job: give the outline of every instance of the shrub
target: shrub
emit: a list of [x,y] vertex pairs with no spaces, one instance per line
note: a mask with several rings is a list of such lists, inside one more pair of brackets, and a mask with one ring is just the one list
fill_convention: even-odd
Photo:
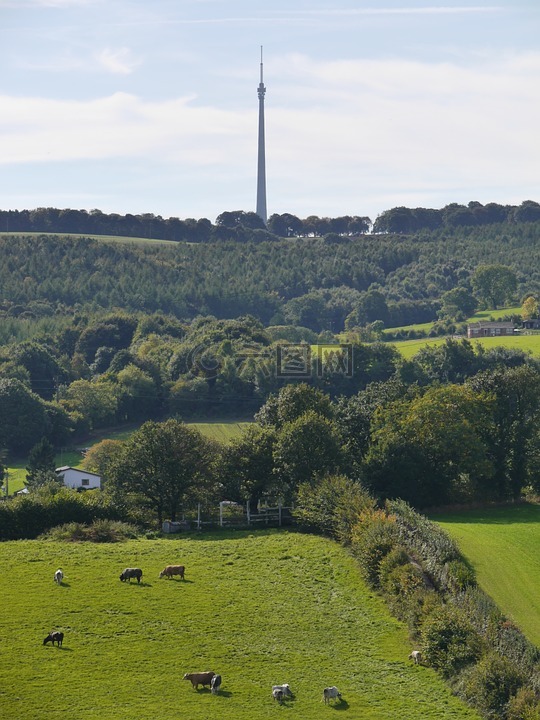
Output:
[[353,528],[351,538],[351,545],[353,553],[358,560],[366,581],[373,587],[379,587],[380,581],[380,566],[383,559],[398,545],[398,540],[394,518],[383,511],[364,511],[360,516],[359,521]]
[[510,697],[515,694],[523,683],[523,678],[510,661],[493,652],[483,658],[465,673],[459,684],[459,691],[464,695],[465,699],[476,707],[486,718],[505,718]]
[[451,592],[457,592],[465,590],[468,587],[472,587],[476,585],[475,571],[462,560],[456,559],[447,563],[444,568],[441,577],[444,586]]
[[55,527],[40,537],[40,539],[61,541],[78,542],[82,541],[99,542],[119,542],[138,537],[139,532],[136,526],[126,523],[118,521],[102,520],[98,520],[89,525],[75,522],[68,523]]
[[533,689],[526,687],[522,687],[517,692],[510,700],[508,704],[507,720],[540,720],[540,700]]
[[301,528],[317,532],[334,537],[344,544],[350,544],[352,528],[358,521],[359,517],[363,510],[374,508],[374,500],[360,484],[342,475],[327,475],[314,484],[310,483],[302,483],[298,488],[295,507],[293,515]]
[[427,617],[443,607],[443,602],[439,595],[433,589],[419,588],[408,596],[404,597],[396,596],[390,603],[391,610],[395,613],[398,618],[407,624],[412,639],[419,639],[421,629]]
[[474,571],[462,567],[463,561],[456,542],[441,528],[424,516],[414,510],[404,500],[394,500],[386,502],[388,511],[396,517],[396,524],[401,543],[420,560],[424,569],[441,590],[455,590],[460,583],[467,585],[475,585]]
[[480,636],[475,630],[463,611],[455,607],[443,606],[432,613],[424,622],[421,633],[421,639],[423,656],[427,663],[447,677],[454,675],[460,670],[477,660],[480,656],[482,646]]
[[405,603],[410,596],[425,585],[422,571],[419,567],[410,563],[396,567],[384,577],[382,568],[386,558],[381,563],[380,580],[382,589],[387,593],[398,598]]
[[402,567],[410,563],[410,559],[406,549],[400,545],[393,548],[380,563],[379,574],[381,587],[385,589],[388,581],[393,571]]

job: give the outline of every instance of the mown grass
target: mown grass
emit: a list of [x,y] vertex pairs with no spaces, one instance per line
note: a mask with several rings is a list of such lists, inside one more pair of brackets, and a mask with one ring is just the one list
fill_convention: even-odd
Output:
[[511,617],[533,643],[540,646],[540,545],[540,505],[525,504],[514,507],[489,509],[447,514],[432,517],[457,540],[463,553],[475,567],[479,583],[505,613]]
[[[188,718],[192,720],[263,720],[284,713],[306,720],[334,715],[335,709],[321,704],[322,687],[336,683],[345,698],[341,706],[351,720],[479,718],[454,697],[432,669],[412,665],[407,659],[410,648],[404,628],[389,615],[381,599],[368,590],[359,577],[355,562],[340,546],[322,538],[280,531],[248,532],[133,541],[117,545],[66,544],[36,540],[0,543],[0,560],[6,581],[1,595],[2,679],[0,686],[0,717],[21,720],[61,719],[98,720]],[[194,691],[182,674],[209,669],[223,675],[222,693],[215,697],[207,690]],[[296,698],[282,707],[271,699],[271,685],[289,681]],[[186,565],[186,581],[158,579],[158,573],[167,562]],[[144,572],[142,585],[119,582],[119,574],[125,566],[140,566]],[[41,645],[43,639],[52,628],[65,632],[64,648]],[[53,583],[53,572],[61,566],[66,576],[62,587]]]

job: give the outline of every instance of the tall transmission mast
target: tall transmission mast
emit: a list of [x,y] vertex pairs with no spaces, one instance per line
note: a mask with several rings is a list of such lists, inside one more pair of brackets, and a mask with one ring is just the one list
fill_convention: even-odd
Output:
[[257,191],[256,212],[262,219],[266,225],[267,219],[266,186],[265,153],[265,136],[264,113],[264,101],[266,89],[263,82],[263,49],[261,45],[260,82],[258,86],[259,110],[258,139],[258,155],[257,178]]

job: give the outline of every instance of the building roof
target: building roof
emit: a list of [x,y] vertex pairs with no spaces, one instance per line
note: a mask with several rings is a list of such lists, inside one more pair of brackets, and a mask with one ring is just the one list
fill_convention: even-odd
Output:
[[78,468],[74,468],[70,466],[63,466],[55,469],[55,473],[63,473],[68,470],[72,470],[86,476],[89,475],[101,478],[99,474],[91,472],[90,471]]
[[474,322],[468,324],[469,327],[486,328],[496,327],[503,328],[515,328],[515,323],[511,321],[480,321]]

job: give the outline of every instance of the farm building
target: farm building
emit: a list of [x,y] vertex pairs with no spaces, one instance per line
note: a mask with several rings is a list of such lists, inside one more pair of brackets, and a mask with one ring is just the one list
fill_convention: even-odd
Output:
[[479,322],[467,324],[467,337],[470,339],[475,339],[483,337],[513,336],[515,331],[515,323],[507,321],[481,321]]
[[76,489],[96,489],[101,487],[101,477],[95,473],[66,466],[65,466],[54,469],[56,473],[63,478],[64,484],[68,487]]
[[523,320],[522,327],[527,330],[539,330],[540,328],[540,319],[526,319],[528,320]]

